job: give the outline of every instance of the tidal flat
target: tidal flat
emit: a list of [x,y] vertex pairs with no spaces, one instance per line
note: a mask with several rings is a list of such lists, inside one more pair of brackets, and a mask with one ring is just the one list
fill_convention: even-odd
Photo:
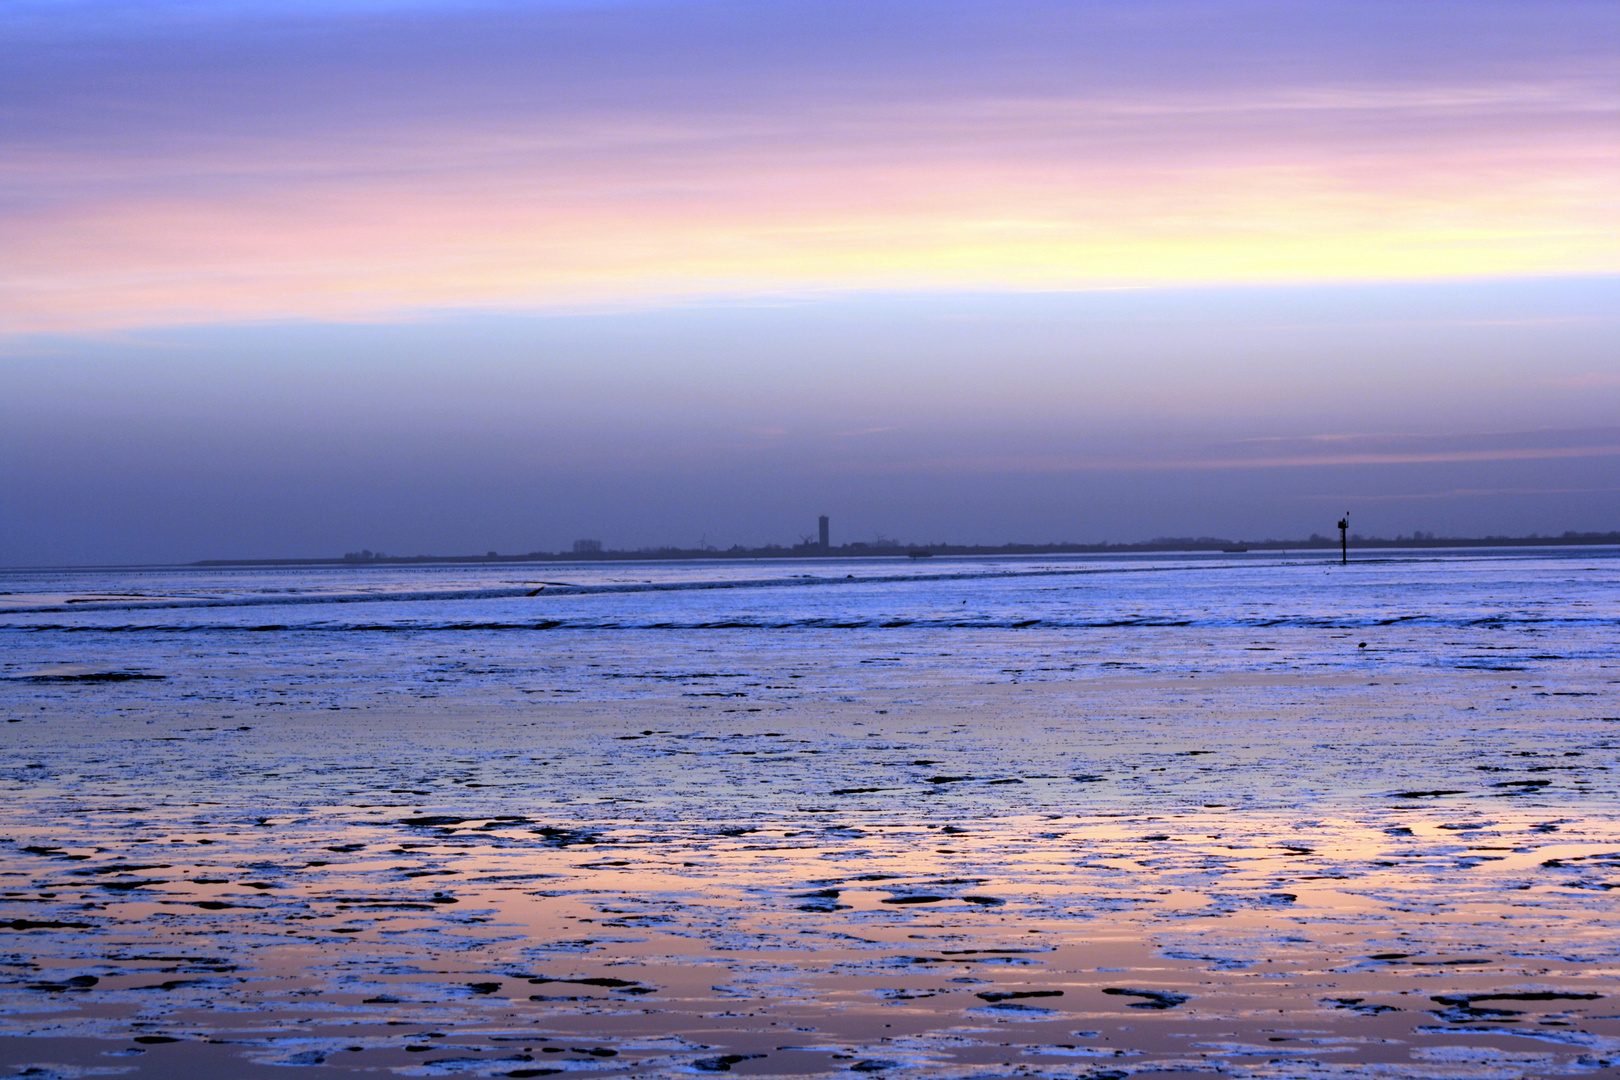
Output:
[[[746,625],[753,607],[781,611],[761,589],[699,596],[745,626],[690,612],[692,591],[453,599],[421,625],[424,600],[365,599],[243,619],[240,608],[13,601],[0,676],[5,754],[0,776],[0,1069],[32,1077],[286,1077],[288,1065],[326,1074],[457,1076],[1321,1077],[1510,1078],[1614,1075],[1620,1066],[1620,712],[1612,556],[1565,562],[1422,562],[1333,570],[1339,613],[1249,617],[1238,609],[1299,579],[1321,590],[1321,565],[1160,563],[1099,595],[1096,577],[919,577],[865,590],[829,579],[850,626]],[[1459,593],[1467,618],[1386,619],[1404,579]],[[1546,575],[1543,617],[1521,594],[1480,616],[1480,592],[1513,573]],[[513,605],[553,603],[535,619],[595,619],[580,629],[520,627]],[[95,583],[96,595],[181,589],[149,581]],[[1096,609],[1095,626],[1059,619],[1055,604]],[[1150,602],[1189,612],[1181,621],[1140,616]],[[1031,586],[1094,592],[1020,600]],[[228,595],[216,582],[187,581],[188,595]],[[993,602],[1040,616],[1011,627]],[[796,582],[792,603],[829,603]]]

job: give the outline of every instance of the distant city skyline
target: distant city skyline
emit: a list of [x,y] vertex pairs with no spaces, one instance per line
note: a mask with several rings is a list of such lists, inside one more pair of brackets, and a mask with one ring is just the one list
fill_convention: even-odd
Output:
[[1012,541],[998,545],[967,545],[939,539],[923,542],[877,536],[871,541],[856,540],[833,544],[823,539],[802,539],[795,544],[769,543],[755,548],[736,544],[724,549],[702,541],[698,546],[660,545],[619,549],[595,540],[575,540],[570,548],[554,551],[414,554],[410,555],[365,549],[347,552],[340,558],[331,555],[261,559],[220,557],[183,564],[208,566],[417,563],[507,563],[537,561],[632,561],[728,559],[814,559],[824,557],[957,556],[1168,551],[1238,553],[1261,552],[1286,553],[1320,550],[1343,557],[1347,539],[1357,553],[1385,551],[1392,548],[1435,549],[1480,548],[1527,549],[1554,547],[1620,546],[1620,531],[1515,536],[1445,537],[1420,530],[1388,537],[1342,532],[1338,538],[1317,533],[1304,537],[1282,538],[1217,537],[1205,535],[1093,543]]
[[1620,8],[1607,2],[1486,0],[1111,0],[800,5],[782,0],[321,0],[18,0],[0,12],[7,114],[0,149],[0,565],[135,563],[383,551],[563,550],[581,536],[617,547],[791,543],[827,512],[839,543],[872,535],[973,544],[1326,534],[1346,508],[1367,534],[1517,535],[1620,528],[1620,96]]

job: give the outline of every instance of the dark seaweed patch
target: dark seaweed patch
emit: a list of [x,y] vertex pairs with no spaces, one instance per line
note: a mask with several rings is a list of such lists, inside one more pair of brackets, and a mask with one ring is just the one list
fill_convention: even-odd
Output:
[[100,683],[145,680],[163,680],[167,676],[133,671],[110,671],[106,672],[82,673],[42,674],[7,677],[6,681],[38,683]]
[[708,1058],[699,1059],[692,1062],[692,1067],[702,1072],[729,1072],[732,1066],[748,1060],[765,1057],[765,1054],[730,1054]]
[[1103,993],[1108,995],[1142,997],[1143,1001],[1129,1003],[1128,1008],[1164,1010],[1179,1006],[1189,1000],[1189,995],[1174,992],[1125,988],[1104,988]]
[[980,992],[976,996],[988,1002],[999,1002],[1019,999],[1057,997],[1064,996],[1064,991],[1048,990],[1039,990],[1037,991],[1002,991]]
[[92,923],[42,920],[14,919],[8,922],[0,922],[0,927],[20,931],[39,929],[89,929],[93,927]]
[[29,984],[28,989],[36,991],[50,992],[81,991],[86,990],[98,984],[99,980],[96,976],[83,975],[71,977],[60,982],[44,982]]
[[1487,993],[1431,996],[1431,1000],[1441,1004],[1471,1008],[1476,1002],[1489,1001],[1511,1001],[1528,1002],[1566,1000],[1576,1000],[1585,1001],[1602,999],[1604,995],[1595,992],[1580,993],[1536,991],[1529,992]]

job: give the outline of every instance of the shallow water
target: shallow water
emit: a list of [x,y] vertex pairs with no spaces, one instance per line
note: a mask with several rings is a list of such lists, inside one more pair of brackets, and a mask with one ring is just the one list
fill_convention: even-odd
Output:
[[1612,1074],[1620,1054],[1620,876],[1617,553],[1584,551],[1330,563],[1292,558],[960,560],[546,567],[11,573],[0,584],[0,700],[5,708],[0,899],[0,1062],[31,1075],[285,1076],[284,1066],[388,1075],[633,1075],[1144,1076],[1216,1071],[1237,1076],[1515,1077]]

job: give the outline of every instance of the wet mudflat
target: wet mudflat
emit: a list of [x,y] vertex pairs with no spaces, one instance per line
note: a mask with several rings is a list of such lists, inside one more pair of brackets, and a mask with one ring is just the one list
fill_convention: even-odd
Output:
[[1620,558],[1592,551],[1540,558],[1450,557],[1335,567],[1279,560],[1027,561],[769,567],[575,567],[541,593],[506,569],[0,574],[0,1076],[284,1077],[299,1066],[309,1075],[1087,1077],[1152,1076],[1506,1078],[1617,1075],[1620,1058]]
[[[1403,685],[1340,677],[1238,676],[872,689],[855,703],[804,689],[748,712],[693,698],[387,711],[237,710],[226,720],[174,715],[149,685],[30,683],[34,707],[9,726],[0,889],[1,1061],[26,1076],[285,1076],[285,1067],[414,1076],[824,1075],[1089,1077],[1219,1072],[1239,1076],[1511,1077],[1601,1075],[1620,1061],[1620,805],[1612,798],[1620,724],[1591,711],[1608,693],[1600,679],[1560,697],[1490,672],[1452,672]],[[128,692],[122,711],[87,715],[83,695]]]

